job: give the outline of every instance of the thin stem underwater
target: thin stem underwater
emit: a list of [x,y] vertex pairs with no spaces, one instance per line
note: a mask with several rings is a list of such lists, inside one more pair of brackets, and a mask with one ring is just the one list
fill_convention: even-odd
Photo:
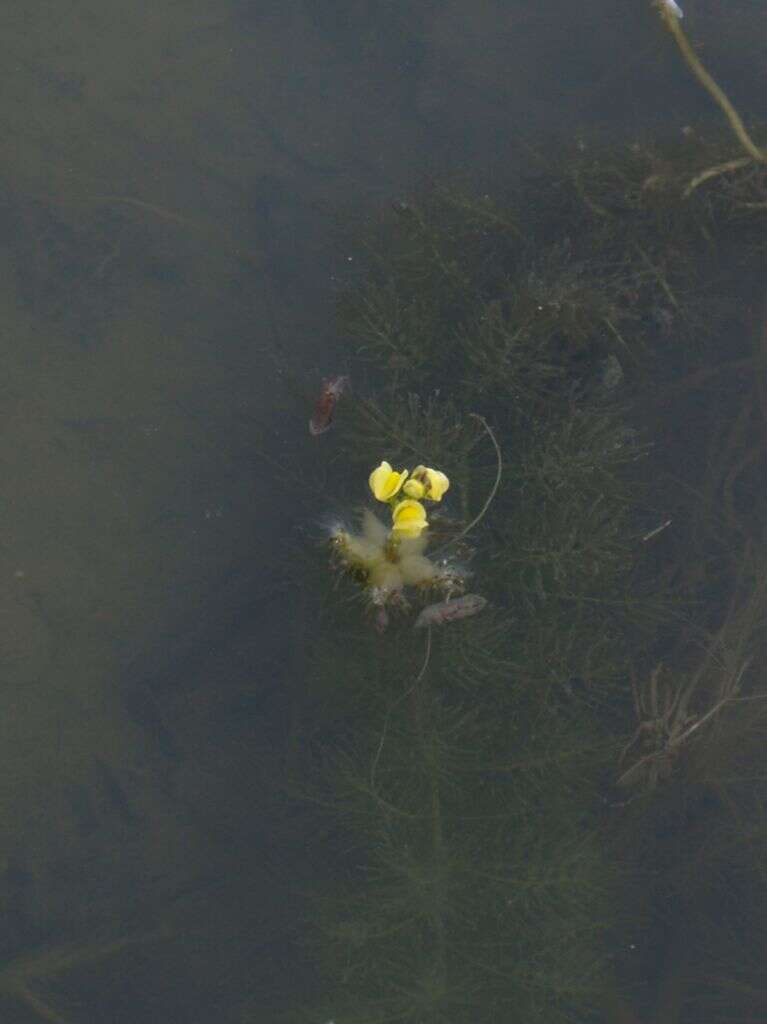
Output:
[[370,785],[371,792],[376,799],[380,799],[377,794],[375,786],[375,775],[384,745],[390,719],[392,712],[396,706],[409,696],[418,686],[426,673],[430,659],[432,639],[432,628],[428,625],[427,630],[424,660],[417,676],[409,688],[392,703],[387,711],[382,733],[374,759],[371,766]]
[[501,482],[503,462],[501,450],[493,431],[483,416],[475,413],[468,413],[471,417],[479,421],[490,438],[495,450],[497,461],[497,468],[495,481],[481,510],[467,526],[456,536],[437,549],[434,553],[439,553],[461,540],[483,519],[498,491]]
[[664,2],[660,6],[661,17],[666,27],[673,37],[685,61],[694,75],[714,100],[726,116],[734,133],[747,153],[757,162],[767,163],[767,154],[754,143],[747,131],[740,116],[725,93],[698,58],[680,24],[678,18]]

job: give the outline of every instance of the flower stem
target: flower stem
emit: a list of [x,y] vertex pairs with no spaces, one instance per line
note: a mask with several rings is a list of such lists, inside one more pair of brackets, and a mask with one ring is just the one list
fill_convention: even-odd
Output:
[[756,145],[748,133],[739,114],[725,93],[704,66],[693,49],[676,16],[667,4],[660,2],[660,13],[665,26],[672,35],[685,61],[695,77],[711,96],[725,115],[734,133],[750,157],[757,162],[767,163],[767,153]]

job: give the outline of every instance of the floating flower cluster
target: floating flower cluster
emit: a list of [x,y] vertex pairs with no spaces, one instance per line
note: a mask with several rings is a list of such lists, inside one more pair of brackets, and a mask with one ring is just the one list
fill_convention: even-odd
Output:
[[388,462],[384,461],[370,474],[369,481],[370,488],[377,500],[388,503],[391,508],[393,524],[392,529],[393,533],[401,537],[418,537],[428,524],[425,508],[422,503],[422,499],[439,502],[449,487],[449,479],[443,472],[423,466],[417,466],[410,475],[407,470],[395,471]]
[[444,560],[436,562],[426,557],[428,519],[424,502],[439,502],[449,487],[449,478],[441,471],[418,465],[411,473],[407,470],[395,470],[384,460],[369,476],[369,485],[375,499],[390,506],[391,528],[386,527],[369,509],[363,514],[360,534],[354,534],[339,526],[333,530],[331,538],[337,558],[342,567],[354,575],[365,587],[372,605],[377,609],[377,625],[381,630],[388,624],[386,605],[407,606],[405,587],[436,588],[447,594],[460,593],[464,590],[464,575]]

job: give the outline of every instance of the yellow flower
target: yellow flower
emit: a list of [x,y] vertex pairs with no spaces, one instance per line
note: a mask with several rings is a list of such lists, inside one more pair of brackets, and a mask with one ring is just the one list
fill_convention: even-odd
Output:
[[448,477],[441,471],[420,465],[413,470],[408,486],[419,483],[423,489],[422,493],[418,495],[407,491],[412,497],[424,497],[429,500],[440,501],[450,485]]
[[386,502],[393,498],[401,488],[408,475],[408,470],[394,471],[388,462],[382,461],[380,465],[370,474],[369,481],[370,488],[377,500]]
[[419,536],[428,523],[424,506],[417,500],[406,498],[396,504],[392,510],[393,526],[394,536],[411,538]]
[[414,499],[422,499],[426,494],[426,486],[419,480],[411,478],[406,481],[402,489],[405,494]]

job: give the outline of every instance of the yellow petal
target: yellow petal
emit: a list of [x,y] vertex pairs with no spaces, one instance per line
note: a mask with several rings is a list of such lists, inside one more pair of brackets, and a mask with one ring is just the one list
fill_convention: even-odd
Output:
[[396,495],[402,486],[408,475],[408,470],[394,471],[388,462],[382,461],[378,467],[370,473],[369,484],[372,492],[379,501],[388,501]]
[[426,487],[420,480],[412,479],[407,480],[403,487],[403,492],[413,499],[419,499],[423,498],[426,492]]
[[392,472],[392,466],[386,461],[382,461],[378,467],[372,471],[369,477],[369,487],[377,499],[383,485]]
[[393,525],[393,532],[397,535],[408,537],[417,537],[428,524],[425,508],[421,503],[413,499],[404,499],[397,504],[392,511]]
[[450,484],[448,477],[440,471],[419,464],[413,471],[411,475],[411,479],[421,483],[424,488],[424,492],[421,496],[433,501],[440,501]]
[[442,472],[438,470],[428,469],[428,487],[426,495],[431,501],[440,501],[443,496],[450,486],[449,478]]
[[423,530],[427,524],[421,523],[402,523],[394,526],[393,530],[394,536],[414,537],[419,535]]

